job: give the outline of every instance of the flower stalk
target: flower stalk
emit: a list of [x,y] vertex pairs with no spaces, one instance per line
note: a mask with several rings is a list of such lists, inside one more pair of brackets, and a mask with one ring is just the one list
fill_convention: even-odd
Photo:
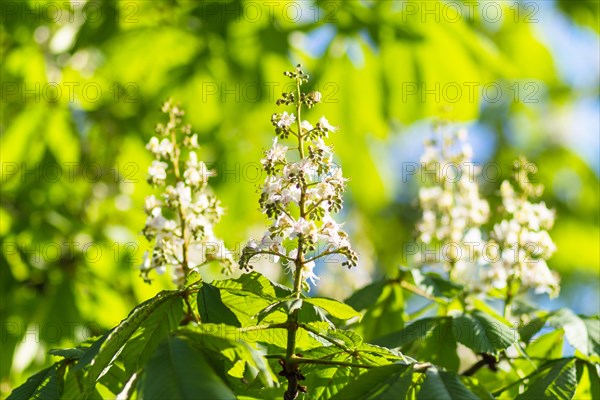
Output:
[[[319,278],[315,272],[315,261],[329,254],[339,254],[345,257],[344,265],[351,267],[357,265],[357,255],[352,249],[346,233],[330,215],[342,209],[342,197],[346,181],[339,167],[332,162],[332,149],[322,140],[338,130],[322,116],[314,126],[302,118],[303,107],[311,108],[322,100],[319,92],[302,93],[302,85],[308,82],[308,78],[299,65],[294,69],[283,74],[295,81],[295,91],[282,94],[276,105],[293,106],[295,114],[286,112],[272,114],[271,120],[276,136],[271,149],[265,152],[265,156],[261,161],[267,175],[259,202],[262,210],[273,222],[260,241],[251,240],[244,248],[239,263],[241,268],[247,271],[253,269],[251,262],[259,256],[267,255],[275,262],[282,261],[293,278],[292,298],[301,299],[302,291],[311,289],[309,283],[315,285]],[[288,314],[287,325],[288,334],[285,360],[282,360],[283,373],[289,381],[285,399],[295,399],[304,388],[298,382],[304,378],[298,368],[296,353],[296,343],[299,309]],[[293,149],[281,143],[290,137],[295,137]]]
[[146,252],[141,270],[142,275],[147,282],[151,281],[148,277],[150,271],[155,270],[160,274],[169,269],[174,283],[180,287],[184,285],[188,275],[214,259],[220,261],[227,272],[234,263],[231,253],[226,250],[223,242],[214,236],[213,227],[224,213],[216,197],[209,192],[208,180],[213,174],[198,157],[196,152],[199,147],[197,134],[192,134],[191,127],[183,124],[184,111],[170,100],[164,103],[162,111],[169,116],[167,124],[158,124],[156,128],[156,136],[152,137],[146,147],[155,157],[148,170],[149,174],[148,182],[160,191],[159,196],[151,195],[146,198],[145,209],[148,217],[143,232],[147,239],[154,242],[151,252]]
[[521,157],[514,164],[514,177],[512,185],[508,179],[501,183],[502,211],[503,219],[493,227],[491,245],[497,255],[497,259],[490,266],[487,276],[491,285],[497,288],[506,290],[504,312],[506,318],[510,317],[511,304],[515,297],[521,292],[531,288],[537,293],[547,293],[551,298],[558,294],[560,287],[560,281],[557,273],[550,270],[546,262],[556,250],[556,246],[549,234],[555,219],[555,212],[547,207],[544,202],[536,203],[532,201],[543,193],[543,185],[533,183],[534,164],[529,163],[525,158]]

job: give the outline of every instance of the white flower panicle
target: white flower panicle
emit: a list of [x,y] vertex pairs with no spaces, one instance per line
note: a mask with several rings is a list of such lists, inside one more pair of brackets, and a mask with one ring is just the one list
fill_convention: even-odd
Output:
[[[479,170],[472,162],[472,148],[467,142],[467,132],[462,129],[453,134],[442,134],[441,141],[429,140],[425,143],[425,151],[421,159],[421,177],[426,178],[419,192],[419,202],[423,212],[422,217],[417,226],[420,241],[427,245],[436,245],[441,249],[447,249],[443,257],[439,254],[433,261],[443,261],[444,266],[453,278],[462,281],[470,281],[473,275],[471,266],[479,262],[484,245],[480,228],[489,219],[489,203],[480,197],[477,179]],[[424,262],[431,261],[422,256]]]
[[554,211],[549,209],[544,202],[532,203],[531,200],[542,195],[543,185],[531,183],[532,173],[528,167],[533,165],[523,158],[515,161],[515,187],[508,181],[503,181],[501,185],[502,208],[504,219],[493,227],[491,244],[494,248],[493,252],[498,255],[487,272],[487,279],[491,286],[501,289],[507,287],[510,293],[514,293],[514,286],[521,286],[515,290],[525,290],[532,287],[537,293],[547,293],[552,296],[556,296],[559,291],[559,275],[550,270],[546,262],[557,249],[548,232],[553,227],[555,216]]
[[[260,241],[251,240],[243,250],[239,264],[242,269],[249,270],[253,268],[250,262],[253,257],[268,253],[276,262],[281,260],[293,274],[296,283],[308,280],[314,285],[319,278],[314,274],[315,260],[333,254],[345,255],[344,265],[355,266],[357,262],[357,255],[352,249],[346,233],[330,215],[342,209],[342,197],[346,181],[340,168],[334,164],[332,150],[323,140],[330,133],[336,132],[337,128],[333,126],[323,117],[313,126],[310,122],[301,119],[302,105],[311,108],[321,100],[321,94],[317,92],[302,93],[300,87],[309,79],[298,66],[295,71],[284,73],[296,82],[296,92],[286,93],[277,101],[277,105],[294,105],[296,114],[285,112],[273,114],[271,119],[276,135],[271,148],[267,150],[261,162],[267,174],[259,202],[261,208],[273,222]],[[294,143],[287,146],[280,142],[290,137]]]
[[169,267],[174,283],[182,286],[188,273],[213,260],[219,260],[223,263],[225,270],[230,270],[234,262],[230,253],[226,250],[222,241],[216,238],[213,232],[213,225],[218,222],[223,212],[218,201],[207,189],[208,178],[213,175],[202,161],[199,161],[196,151],[199,147],[197,135],[191,133],[190,125],[182,125],[183,111],[169,100],[161,108],[169,117],[167,124],[158,124],[156,130],[157,136],[151,138],[146,147],[155,157],[148,170],[148,182],[154,186],[162,189],[160,196],[151,195],[146,198],[145,207],[147,219],[143,232],[147,239],[155,242],[152,251],[145,254],[141,272],[145,280],[149,282],[148,273],[154,269],[161,274]]

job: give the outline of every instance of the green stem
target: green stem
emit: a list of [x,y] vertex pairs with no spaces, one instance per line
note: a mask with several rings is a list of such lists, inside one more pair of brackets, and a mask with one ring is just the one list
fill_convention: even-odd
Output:
[[[181,226],[183,243],[182,244],[182,249],[183,259],[181,263],[184,274],[184,280],[190,271],[189,266],[188,257],[189,235],[187,230],[184,212],[181,206],[181,201],[178,201],[177,210]],[[179,160],[180,152],[177,143],[176,131],[174,127],[171,131],[171,140],[173,148],[173,152],[171,160],[173,164],[176,182],[182,181],[179,165],[180,159]],[[176,126],[175,120],[176,118],[172,112],[170,115],[170,126]]]
[[269,359],[274,359],[285,360],[286,358],[285,354],[268,354],[264,355],[264,358]]
[[300,158],[303,159],[304,157],[304,147],[302,131],[301,124],[301,109],[302,105],[301,100],[300,78],[296,77],[296,92],[297,96],[296,103],[296,114],[297,120],[296,118],[298,133],[298,149],[300,154]]
[[184,301],[188,309],[188,314],[196,323],[200,323],[200,319],[191,305],[190,301],[189,300],[187,292],[183,295]]
[[328,200],[327,198],[322,198],[322,199],[312,205],[309,209],[306,214],[309,215],[315,210],[316,210],[319,205],[325,201],[329,201]]
[[266,250],[261,250],[254,253],[253,252],[253,257],[262,254],[272,255],[280,257],[289,261],[294,261],[295,263],[295,260],[291,258],[286,255],[282,254],[278,252]]
[[506,319],[510,319],[510,310],[512,301],[514,298],[514,294],[512,288],[513,284],[513,280],[510,276],[507,280],[507,292],[504,306],[503,311],[503,317]]
[[288,327],[287,323],[279,323],[277,324],[269,324],[252,326],[241,328],[238,329],[239,332],[247,332],[261,330],[273,329],[282,328],[286,328]]
[[[455,270],[456,260],[455,262],[454,260],[449,262],[449,274],[448,272],[449,280],[451,281],[455,281],[456,279],[454,275],[455,275]],[[448,216],[450,220],[451,220],[450,212],[449,214],[448,212]],[[450,222],[450,223],[451,224],[453,222]]]
[[[298,364],[295,357],[296,337],[298,326],[298,316],[299,310],[295,309],[288,317],[287,324],[288,332],[287,339],[286,358],[284,362],[285,370],[288,381],[288,387],[284,397],[286,399],[296,399],[299,390],[298,379],[300,375],[296,368]],[[302,288],[302,270],[305,262],[303,251],[303,238],[300,234],[298,241],[297,256],[295,262],[294,285],[293,297],[300,300]],[[300,86],[301,82],[300,77],[296,77],[296,112],[298,135],[298,148],[300,159],[304,159],[304,144],[301,126],[301,91]],[[305,217],[305,204],[306,188],[304,184],[301,187],[301,194],[299,203],[300,215],[301,219]]]
[[326,256],[339,253],[338,249],[331,251],[326,251],[306,260],[306,262],[311,262]]
[[401,280],[399,283],[402,288],[408,291],[432,301],[442,305],[446,305],[446,302],[433,296],[432,295],[407,281]]

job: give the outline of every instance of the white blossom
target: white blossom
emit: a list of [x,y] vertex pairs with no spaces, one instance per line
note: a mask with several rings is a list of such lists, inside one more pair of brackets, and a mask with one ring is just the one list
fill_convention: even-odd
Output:
[[[496,244],[501,250],[501,258],[492,262],[486,277],[492,286],[497,287],[504,285],[497,279],[503,279],[513,282],[518,281],[522,288],[532,288],[538,293],[547,293],[554,297],[559,292],[559,277],[549,269],[546,262],[557,249],[547,230],[553,227],[555,216],[553,210],[548,209],[544,202],[532,203],[529,198],[531,194],[541,193],[541,188],[533,185],[526,179],[522,179],[517,182],[518,192],[508,180],[504,180],[501,185],[502,207],[506,218],[493,226],[492,237]],[[523,165],[524,160],[520,160],[519,165]],[[517,175],[523,171],[517,169]],[[498,272],[504,270],[503,275]]]
[[314,272],[315,263],[311,261],[311,262],[304,263],[302,267],[302,275],[304,279],[310,281],[313,286],[316,286],[316,281],[320,279]]
[[281,145],[277,142],[277,138],[275,138],[274,141],[272,149],[269,152],[269,157],[273,160],[281,161],[285,160],[288,147],[286,146]]
[[160,149],[159,151],[160,145],[160,143],[158,138],[156,137],[152,137],[146,146],[146,150],[147,149],[153,153],[155,155],[159,155],[160,153]]
[[[284,113],[274,114],[271,119],[277,136],[261,161],[267,176],[262,187],[260,202],[261,209],[273,221],[260,242],[250,241],[243,250],[239,266],[247,270],[252,268],[250,262],[253,257],[267,253],[273,262],[281,261],[292,275],[301,273],[303,282],[308,280],[313,286],[319,278],[314,272],[315,260],[323,253],[330,254],[337,253],[346,257],[345,265],[352,266],[356,265],[358,255],[352,250],[347,234],[333,218],[332,213],[338,212],[342,205],[342,197],[346,181],[341,170],[332,161],[332,149],[323,140],[327,133],[337,131],[323,116],[318,122],[315,129],[311,123],[301,119],[301,115]],[[312,92],[307,95],[285,93],[276,103],[290,105],[302,99],[302,105],[311,107],[320,101],[320,93]],[[291,124],[297,119],[301,121],[299,133],[289,129]],[[291,132],[294,135],[290,149],[279,141],[288,138]],[[295,150],[296,158],[287,154],[291,149]],[[319,247],[320,242],[326,245]]]
[[279,117],[279,122],[278,120],[277,126],[280,128],[288,128],[295,122],[296,118],[294,114],[292,113],[288,113],[284,111]]
[[308,221],[302,217],[301,217],[293,223],[292,228],[290,234],[289,233],[290,238],[296,238],[301,235],[310,239],[314,241],[316,240],[317,230],[316,224],[312,221]]
[[[419,191],[419,203],[423,211],[421,219],[417,225],[420,241],[426,245],[432,245],[439,249],[437,256],[419,257],[422,263],[441,265],[450,272],[451,277],[463,283],[473,283],[478,275],[478,265],[482,263],[482,254],[485,243],[481,233],[481,226],[487,222],[489,215],[489,205],[484,199],[480,198],[477,180],[477,170],[472,166],[470,146],[466,142],[467,136],[465,130],[461,130],[456,135],[443,134],[440,142],[426,141],[424,153],[421,158],[421,177],[424,183]],[[443,249],[452,250],[447,254],[443,253]],[[425,246],[425,253],[430,252]]]
[[165,138],[160,141],[159,149],[158,147],[159,154],[163,157],[167,157],[173,150],[173,145],[169,139]]
[[[206,182],[211,174],[204,163],[198,160],[197,154],[191,149],[198,148],[197,135],[192,135],[189,126],[181,126],[181,117],[184,112],[167,101],[163,109],[169,116],[169,122],[165,125],[157,125],[157,134],[165,137],[161,140],[154,136],[146,146],[156,157],[149,168],[150,182],[164,187],[159,199],[156,195],[147,196],[145,203],[145,210],[148,215],[144,229],[144,233],[147,238],[154,241],[153,249],[145,258],[140,268],[146,280],[151,269],[161,273],[169,269],[174,283],[180,286],[184,284],[186,275],[211,260],[220,260],[228,269],[234,260],[221,241],[214,236],[213,226],[218,220],[223,211],[216,199],[205,191]],[[175,185],[163,186],[170,172]],[[183,150],[187,150],[187,160],[180,159]],[[181,135],[185,137],[180,141],[171,141]],[[173,169],[168,169],[169,165],[174,165]],[[181,176],[176,173],[183,170]]]
[[298,204],[300,200],[301,196],[301,190],[295,186],[289,186],[281,191],[280,200],[283,205],[286,206],[291,203],[294,203]]
[[327,132],[330,132],[335,133],[337,129],[337,127],[332,126],[324,116],[323,116],[319,119],[319,123],[322,128]]
[[308,132],[309,131],[313,130],[314,127],[313,126],[309,121],[305,120],[304,119],[301,123],[301,127],[303,130]]
[[318,91],[314,91],[308,94],[310,95],[312,101],[316,103],[318,103],[320,102],[322,98],[322,94]]
[[157,184],[161,184],[166,180],[167,176],[167,172],[168,164],[164,162],[155,160],[151,164],[148,170],[149,175],[152,182]]
[[198,148],[199,146],[198,139],[198,135],[196,134],[192,134],[194,135],[190,136],[189,143],[189,147],[192,148]]
[[155,195],[151,195],[145,198],[145,212],[149,214],[153,213],[155,209],[162,207],[162,203]]

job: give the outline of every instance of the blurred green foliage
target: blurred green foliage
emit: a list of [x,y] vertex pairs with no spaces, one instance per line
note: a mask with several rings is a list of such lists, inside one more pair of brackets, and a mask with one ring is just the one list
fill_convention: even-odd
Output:
[[[599,278],[598,170],[569,143],[573,109],[583,99],[598,103],[598,81],[577,88],[556,68],[561,55],[551,50],[540,34],[557,14],[573,29],[598,37],[598,2],[494,2],[499,18],[481,2],[320,1],[284,2],[220,1],[152,1],[92,2],[12,1],[2,2],[1,45],[1,126],[2,197],[0,202],[2,355],[0,365],[1,393],[6,393],[32,371],[48,363],[47,348],[73,345],[118,323],[133,306],[171,284],[162,276],[150,287],[138,279],[136,268],[147,245],[140,232],[144,223],[143,198],[151,192],[145,183],[145,171],[151,159],[144,147],[159,119],[159,104],[170,96],[183,105],[202,146],[201,157],[219,173],[212,183],[228,213],[216,232],[235,250],[265,221],[257,209],[257,162],[271,139],[270,116],[285,80],[274,78],[300,61],[318,84],[325,101],[320,111],[342,130],[332,139],[346,176],[351,177],[345,208],[347,225],[362,257],[357,271],[346,273],[340,267],[330,268],[336,284],[321,280],[322,292],[342,298],[371,279],[406,262],[401,246],[412,239],[414,222],[417,218],[415,180],[406,181],[401,162],[416,162],[419,145],[435,116],[472,124],[485,133],[476,149],[486,150],[487,162],[497,162],[506,170],[517,154],[523,153],[540,166],[539,177],[547,188],[543,199],[557,209],[559,218],[554,233],[559,250],[549,264],[562,274],[567,297],[579,286]],[[488,194],[498,190],[499,178],[482,186]],[[597,283],[591,285],[591,298],[598,298]],[[598,146],[584,141],[575,148]]]

